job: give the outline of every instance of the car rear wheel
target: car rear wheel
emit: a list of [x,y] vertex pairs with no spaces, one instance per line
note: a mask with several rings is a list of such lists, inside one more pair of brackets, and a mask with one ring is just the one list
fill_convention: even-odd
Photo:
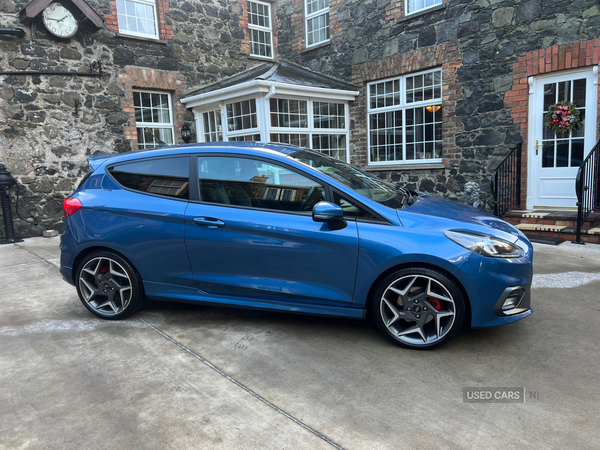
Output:
[[101,318],[113,320],[123,319],[130,316],[140,309],[144,298],[141,278],[129,262],[119,255],[108,251],[97,251],[86,256],[80,264],[77,270],[77,291],[80,298],[85,307],[94,314]]
[[455,336],[461,328],[465,315],[465,302],[462,294],[456,283],[440,272],[425,268],[406,268],[393,273],[379,283],[372,300],[372,310],[375,323],[383,334],[394,343],[405,348],[418,349],[433,349],[445,344]]

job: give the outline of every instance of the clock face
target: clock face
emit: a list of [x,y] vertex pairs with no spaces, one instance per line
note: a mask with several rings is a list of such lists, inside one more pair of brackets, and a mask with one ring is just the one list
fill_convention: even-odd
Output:
[[51,33],[60,38],[69,38],[75,35],[79,26],[77,21],[71,12],[62,5],[58,3],[53,3],[46,8],[45,8],[42,14],[42,19],[45,26]]

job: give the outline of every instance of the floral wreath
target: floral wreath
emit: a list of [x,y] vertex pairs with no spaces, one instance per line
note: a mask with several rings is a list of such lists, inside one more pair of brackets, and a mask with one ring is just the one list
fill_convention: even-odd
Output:
[[578,129],[581,124],[580,113],[575,104],[567,101],[561,101],[549,107],[548,111],[544,119],[544,125],[549,129],[558,134],[569,133]]

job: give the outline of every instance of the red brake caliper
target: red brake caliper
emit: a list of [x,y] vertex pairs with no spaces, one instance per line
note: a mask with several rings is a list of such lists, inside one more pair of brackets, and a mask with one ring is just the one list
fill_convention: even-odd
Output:
[[[100,273],[103,275],[109,270],[105,267],[100,270]],[[95,277],[94,278],[94,284],[97,285],[97,281]]]
[[426,300],[437,310],[441,310],[441,304],[439,300],[435,298],[430,297]]

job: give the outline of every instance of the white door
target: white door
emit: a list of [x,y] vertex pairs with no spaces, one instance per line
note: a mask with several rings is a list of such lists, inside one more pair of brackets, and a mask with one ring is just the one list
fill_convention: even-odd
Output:
[[[529,156],[530,166],[528,208],[571,209],[576,207],[575,181],[576,173],[584,158],[594,145],[597,104],[597,87],[594,82],[594,73],[591,67],[585,70],[565,72],[559,75],[535,77],[533,81],[533,93],[530,108],[530,123],[532,127],[529,137]],[[572,133],[556,134],[544,126],[544,118],[550,106],[561,101],[568,101],[574,103],[581,113],[582,126]]]

